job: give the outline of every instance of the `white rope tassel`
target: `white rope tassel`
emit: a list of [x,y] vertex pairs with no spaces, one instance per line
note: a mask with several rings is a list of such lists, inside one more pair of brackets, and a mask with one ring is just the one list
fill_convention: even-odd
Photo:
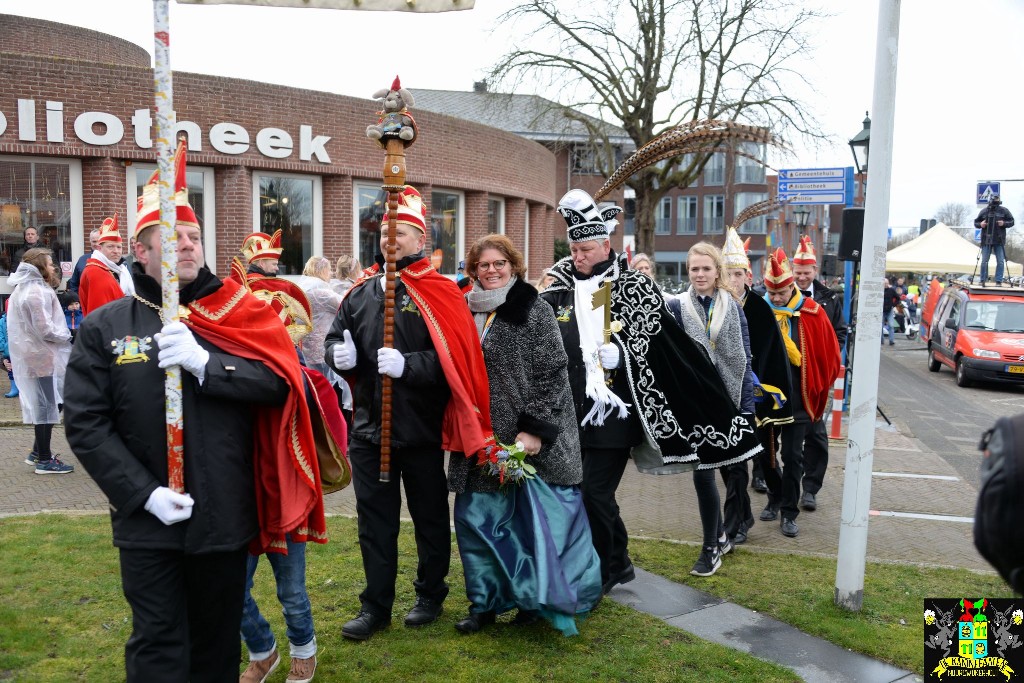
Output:
[[590,279],[577,282],[574,294],[574,301],[582,355],[584,360],[586,372],[585,395],[595,403],[581,422],[581,426],[593,425],[602,426],[611,413],[618,409],[618,418],[623,419],[628,416],[628,405],[612,392],[605,382],[605,373],[599,361],[598,348],[603,340],[602,324],[603,320],[603,310],[594,309],[592,303],[594,293],[600,285],[600,278],[595,277]]
[[605,383],[604,372],[597,359],[597,353],[586,358],[587,379],[585,392],[587,397],[594,402],[592,407],[581,422],[581,427],[590,424],[597,426],[603,426],[606,418],[618,409],[618,419],[625,419],[628,415],[628,404],[624,403]]

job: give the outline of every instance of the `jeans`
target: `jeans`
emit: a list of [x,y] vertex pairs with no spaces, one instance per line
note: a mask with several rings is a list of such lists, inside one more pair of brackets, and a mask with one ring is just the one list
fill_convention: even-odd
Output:
[[1005,252],[1004,245],[1000,244],[992,245],[981,245],[981,280],[983,284],[988,278],[988,267],[990,255],[994,253],[996,258],[995,283],[1001,284],[1004,272],[1005,264]]
[[[287,555],[272,553],[265,554],[274,573],[278,598],[282,606],[286,627],[286,633],[290,646],[291,658],[307,658],[316,654],[316,647],[311,607],[305,583],[306,567],[305,556],[306,544],[294,542],[287,536]],[[251,593],[254,577],[260,556],[249,554],[247,561],[247,578],[241,625],[241,633],[252,658],[258,660],[265,659],[274,649],[276,642],[270,626],[261,613]]]
[[[889,309],[884,315],[885,319],[883,323],[883,337],[887,330],[890,345],[894,343],[894,330],[895,320],[894,309]],[[882,343],[884,344],[884,338]]]

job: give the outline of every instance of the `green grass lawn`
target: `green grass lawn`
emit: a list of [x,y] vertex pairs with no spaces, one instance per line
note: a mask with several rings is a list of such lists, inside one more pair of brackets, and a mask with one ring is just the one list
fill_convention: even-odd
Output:
[[[457,552],[449,579],[452,591],[438,624],[415,630],[401,626],[401,619],[414,601],[415,552],[411,527],[404,524],[400,542],[401,561],[394,625],[365,643],[348,642],[340,636],[341,626],[356,613],[363,580],[354,519],[333,518],[328,521],[331,543],[308,549],[308,586],[313,606],[319,647],[317,681],[469,681],[797,681],[793,672],[733,650],[703,641],[664,624],[659,620],[605,600],[581,627],[581,636],[565,638],[542,622],[525,628],[502,624],[468,637],[453,629],[467,608]],[[48,682],[124,680],[123,647],[131,631],[130,612],[121,593],[116,549],[112,548],[107,516],[43,515],[0,519],[0,541],[5,567],[0,577],[0,680]],[[262,563],[257,574],[256,595],[281,644],[284,639],[284,627],[269,565]],[[269,680],[283,683],[288,670],[285,662]]]
[[[403,628],[400,621],[414,600],[415,549],[410,525],[404,525],[400,541],[401,562],[394,625],[365,643],[353,643],[340,638],[341,625],[356,613],[363,580],[354,519],[329,518],[330,544],[309,548],[308,585],[314,608],[319,649],[318,681],[485,681],[798,681],[790,671],[689,635],[606,599],[581,627],[581,636],[565,638],[543,623],[521,628],[503,623],[467,637],[453,630],[466,608],[458,552],[453,553],[450,596],[440,623],[416,630]],[[0,519],[0,542],[6,567],[0,577],[0,681],[123,681],[123,645],[130,634],[130,612],[121,594],[116,550],[112,547],[107,516],[42,515]],[[997,576],[887,564],[867,567],[864,609],[850,614],[833,606],[834,560],[738,550],[726,557],[722,571],[707,580],[688,576],[697,552],[695,547],[658,541],[633,541],[630,550],[638,566],[767,614],[840,645],[918,672],[922,669],[924,597],[1005,597],[1012,592]],[[284,640],[284,627],[269,565],[261,563],[255,593],[280,642]],[[269,680],[285,681],[286,663]]]

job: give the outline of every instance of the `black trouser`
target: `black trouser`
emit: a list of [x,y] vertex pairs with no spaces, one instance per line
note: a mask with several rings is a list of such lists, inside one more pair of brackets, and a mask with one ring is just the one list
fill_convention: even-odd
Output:
[[799,514],[798,504],[801,492],[801,480],[803,473],[803,458],[802,454],[804,438],[812,425],[808,422],[795,422],[781,427],[781,457],[783,465],[780,506],[782,518],[794,520]]
[[628,555],[628,537],[615,496],[629,458],[630,448],[605,449],[584,447],[582,451],[583,478],[581,486],[584,504],[591,527],[593,542],[601,563],[602,584],[631,565]]
[[[390,482],[380,483],[380,448],[372,443],[354,438],[350,442],[349,458],[352,470],[358,522],[359,540],[367,586],[360,596],[363,609],[381,617],[390,616],[394,602],[398,565],[398,543],[401,503],[400,481],[404,483],[407,505],[414,524],[418,558],[416,578],[413,583],[417,595],[439,602],[445,599],[449,589],[445,580],[449,572],[451,557],[451,538],[447,484],[444,469],[444,453],[440,447],[418,447],[391,449]],[[451,457],[465,457],[454,453]]]
[[704,547],[715,547],[723,532],[719,493],[715,481],[714,470],[694,470],[693,475],[693,481],[698,503],[698,508],[702,525],[703,541]]
[[763,450],[755,457],[760,466],[761,476],[765,481],[767,488],[768,506],[778,510],[781,504],[781,480],[782,464],[779,457],[778,442],[779,426],[768,426],[757,428],[757,433]]
[[821,489],[828,464],[828,436],[824,420],[818,420],[810,425],[804,440],[803,453],[803,462],[804,472],[802,485],[804,491],[814,494],[818,493]]
[[241,651],[239,634],[245,589],[247,548],[234,551],[192,555],[170,550],[120,549],[121,578],[124,594],[132,610],[133,630],[125,648],[126,675],[128,683],[220,683],[237,680]]
[[749,481],[749,474],[746,461],[726,466],[719,468],[726,492],[724,503],[723,525],[725,533],[732,539],[739,530],[747,531],[753,526],[754,522],[749,494],[747,488]]

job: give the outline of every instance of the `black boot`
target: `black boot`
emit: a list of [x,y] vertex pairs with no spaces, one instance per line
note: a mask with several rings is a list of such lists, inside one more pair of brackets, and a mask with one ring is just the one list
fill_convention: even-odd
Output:
[[488,612],[477,613],[471,612],[464,618],[455,624],[455,628],[462,633],[476,633],[486,626],[495,623],[495,611],[486,611]]

